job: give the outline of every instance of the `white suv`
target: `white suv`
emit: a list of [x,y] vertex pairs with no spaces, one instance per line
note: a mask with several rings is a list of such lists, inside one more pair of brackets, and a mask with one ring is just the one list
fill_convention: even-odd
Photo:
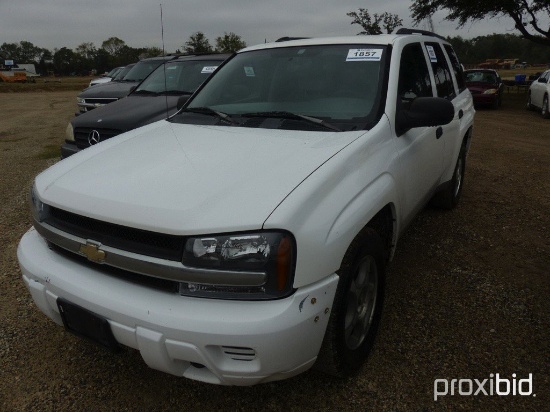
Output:
[[38,307],[49,317],[72,332],[115,349],[122,345],[137,349],[150,367],[179,376],[217,384],[248,385],[291,377],[316,365],[334,374],[347,377],[359,369],[373,343],[383,305],[386,263],[391,259],[399,237],[412,218],[434,195],[442,206],[452,209],[460,198],[474,115],[471,95],[465,87],[461,67],[449,44],[435,35],[404,30],[392,35],[293,40],[245,48],[224,63],[175,116],[120,135],[65,159],[36,177],[31,197],[34,226],[22,239],[17,252],[24,280]]

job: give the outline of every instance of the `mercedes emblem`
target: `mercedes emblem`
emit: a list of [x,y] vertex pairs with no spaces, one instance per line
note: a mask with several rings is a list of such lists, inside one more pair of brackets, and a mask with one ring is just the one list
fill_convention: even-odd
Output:
[[90,146],[94,145],[100,142],[101,138],[99,132],[96,130],[92,130],[88,135],[88,142]]

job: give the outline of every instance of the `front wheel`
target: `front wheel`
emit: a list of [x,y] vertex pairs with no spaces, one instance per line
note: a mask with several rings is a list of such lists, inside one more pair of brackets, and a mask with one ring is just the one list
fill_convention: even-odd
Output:
[[373,345],[380,321],[383,304],[385,275],[384,250],[382,239],[374,229],[366,228],[354,240],[347,251],[338,274],[340,278],[337,289],[329,321],[316,367],[324,372],[341,377],[348,377],[357,372],[364,362]]
[[543,100],[543,102],[541,112],[542,116],[547,119],[550,118],[549,100],[548,95],[546,95]]
[[527,110],[529,110],[531,111],[535,109],[535,108],[532,103],[531,94],[530,92],[528,95],[527,106]]

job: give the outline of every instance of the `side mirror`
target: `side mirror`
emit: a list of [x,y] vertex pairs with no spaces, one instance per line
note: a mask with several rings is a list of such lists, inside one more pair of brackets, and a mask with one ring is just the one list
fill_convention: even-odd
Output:
[[409,108],[405,110],[399,103],[396,118],[396,135],[400,136],[412,128],[423,127],[429,127],[445,125],[449,123],[453,120],[455,111],[454,106],[449,100],[437,97],[418,97],[412,101]]
[[177,102],[177,110],[179,111],[185,104],[188,100],[190,96],[189,95],[185,95],[180,97],[179,98]]

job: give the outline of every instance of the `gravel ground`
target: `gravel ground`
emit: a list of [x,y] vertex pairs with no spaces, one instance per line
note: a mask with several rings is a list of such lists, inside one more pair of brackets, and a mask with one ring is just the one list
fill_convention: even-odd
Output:
[[[65,332],[39,312],[22,282],[16,259],[17,242],[31,223],[25,199],[34,176],[56,160],[67,122],[75,111],[75,91],[0,94],[0,317],[0,410],[5,411],[261,410],[336,410],[357,411],[374,410],[407,411],[447,410],[528,411],[549,410],[550,334],[549,279],[550,257],[549,230],[550,182],[550,121],[541,119],[540,114],[523,110],[524,94],[506,94],[504,106],[498,110],[478,110],[461,205],[451,213],[428,208],[420,214],[402,238],[388,273],[386,305],[376,346],[359,376],[343,382],[312,372],[284,381],[244,388],[215,386],[186,380],[149,369],[135,350],[127,349],[117,356]],[[434,403],[434,379],[486,379],[497,373],[510,380],[514,372],[519,380],[533,374],[533,396],[443,396]]]

